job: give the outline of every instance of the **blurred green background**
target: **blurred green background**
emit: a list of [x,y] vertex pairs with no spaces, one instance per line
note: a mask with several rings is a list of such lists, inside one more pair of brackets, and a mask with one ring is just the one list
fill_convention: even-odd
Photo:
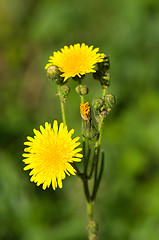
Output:
[[[159,83],[159,69],[158,65],[159,59],[159,1],[153,0],[114,0],[110,1],[104,0],[69,0],[65,1],[59,0],[41,0],[37,1],[33,0],[24,1],[18,0],[0,0],[0,153],[0,239],[5,240],[82,240],[87,239],[86,226],[86,205],[81,182],[76,176],[66,178],[63,189],[54,191],[50,188],[44,191],[29,181],[28,172],[23,171],[24,164],[22,163],[23,143],[28,135],[33,136],[32,128],[37,128],[46,121],[52,122],[55,118],[60,122],[61,118],[58,100],[56,96],[56,86],[47,80],[44,67],[53,51],[57,51],[65,45],[83,42],[100,48],[100,52],[107,53],[110,57],[111,65],[110,72],[112,77],[109,92],[115,94],[117,98],[117,104],[105,121],[102,142],[102,147],[105,151],[106,159],[104,174],[97,197],[95,207],[95,218],[99,225],[99,240],[159,240],[159,234]],[[72,88],[67,104],[67,121],[69,129],[76,128],[75,136],[80,135],[80,125],[79,98],[73,89],[76,85],[71,79],[69,83]],[[87,81],[90,86],[90,92],[87,101],[101,96],[101,87],[97,81],[92,80],[92,76],[88,74]]]

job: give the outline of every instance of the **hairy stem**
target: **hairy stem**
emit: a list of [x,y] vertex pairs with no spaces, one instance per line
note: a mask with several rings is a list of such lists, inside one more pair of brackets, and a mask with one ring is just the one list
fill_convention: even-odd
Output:
[[63,123],[65,127],[66,125],[66,121],[65,110],[64,101],[61,89],[61,87],[62,86],[58,85],[58,89],[60,100],[61,107],[62,117]]
[[95,221],[93,219],[93,212],[94,214],[93,210],[94,202],[90,201],[88,203],[87,201],[87,206],[88,222],[88,239],[91,240],[97,240],[97,225]]

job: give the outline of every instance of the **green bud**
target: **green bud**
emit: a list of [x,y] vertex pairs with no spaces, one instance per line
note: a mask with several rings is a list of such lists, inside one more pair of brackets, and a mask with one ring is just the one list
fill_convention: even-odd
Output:
[[106,94],[103,99],[104,101],[104,103],[101,109],[101,110],[100,114],[105,115],[109,113],[114,105],[116,104],[115,96],[112,94]]
[[116,104],[116,100],[114,95],[112,94],[107,94],[104,96],[104,100],[107,110],[109,109],[107,108],[111,108]]
[[87,86],[85,85],[84,84],[81,88],[81,95],[87,95],[89,90]]
[[75,90],[79,95],[81,92],[81,88],[79,84],[75,89]]
[[110,83],[110,74],[109,73],[105,73],[101,78],[100,82],[101,80],[101,85],[107,87],[109,87]]
[[98,98],[94,100],[93,99],[92,105],[93,105],[95,110],[100,110],[102,107],[104,103],[103,99],[102,98]]
[[60,85],[64,84],[63,80],[65,79],[59,75],[63,74],[62,73],[57,66],[53,65],[52,64],[49,68],[48,66],[47,73],[47,77],[51,80],[55,82]]
[[108,107],[107,111],[107,115],[111,110],[111,109],[112,108]]
[[85,85],[81,86],[79,84],[75,89],[78,94],[83,95],[87,95],[89,91],[88,87]]
[[92,104],[93,104],[95,110],[97,115],[99,114],[101,115],[105,115],[109,113],[114,105],[116,104],[115,96],[111,94],[107,94],[102,98],[98,98],[94,100]]
[[94,125],[91,120],[90,118],[90,121],[83,121],[82,131],[82,135],[86,138],[90,139],[90,140],[94,138],[97,134],[98,133]]
[[110,63],[109,58],[107,54],[106,53],[103,59],[103,61],[98,63],[98,67],[99,71],[102,71],[100,72],[105,73],[110,67]]
[[70,87],[67,85],[63,85],[62,87],[61,85],[61,90],[63,98],[64,98],[65,100],[68,95],[70,91]]

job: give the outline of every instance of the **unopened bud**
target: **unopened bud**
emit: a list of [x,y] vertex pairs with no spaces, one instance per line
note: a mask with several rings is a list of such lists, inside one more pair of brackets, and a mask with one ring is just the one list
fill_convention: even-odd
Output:
[[100,82],[101,80],[101,85],[107,87],[109,87],[110,83],[110,74],[109,73],[105,73],[101,78]]
[[89,91],[88,87],[85,85],[81,87],[81,95],[87,95]]
[[100,72],[105,73],[110,67],[110,63],[109,58],[107,54],[106,53],[103,59],[103,61],[98,63],[98,67],[99,71],[102,71]]
[[65,100],[68,95],[70,91],[70,87],[67,85],[63,85],[62,87],[61,85],[61,90],[63,98],[64,98]]
[[111,110],[112,108],[116,103],[115,96],[111,94],[107,94],[102,98],[98,98],[93,101],[93,103],[92,103],[97,114],[104,115],[108,114]]
[[82,86],[78,85],[75,90],[76,90],[77,93],[81,95],[87,95],[89,91],[88,87],[85,85]]
[[84,103],[82,102],[80,105],[80,112],[83,119],[83,120],[88,121],[90,120],[91,112],[91,108],[88,102]]
[[93,100],[92,104],[93,104],[95,110],[100,110],[102,108],[103,104],[104,103],[102,98],[98,98],[94,100]]
[[81,88],[79,84],[75,89],[75,90],[79,95],[81,92]]
[[91,119],[88,121],[83,121],[82,131],[82,135],[86,138],[90,139],[90,140],[94,138],[97,134],[98,133]]
[[91,113],[91,108],[88,102],[84,103],[82,102],[80,106],[80,111],[83,121],[82,130],[82,134],[85,138],[92,139],[97,135],[97,131],[93,123],[92,124]]
[[64,78],[62,77],[61,76],[62,73],[57,66],[53,65],[52,65],[48,67],[47,70],[47,77],[51,80],[57,83],[58,84],[62,85],[63,83]]
[[108,110],[108,108],[112,108],[116,103],[116,100],[114,95],[112,94],[106,94],[104,97],[105,104],[107,108]]

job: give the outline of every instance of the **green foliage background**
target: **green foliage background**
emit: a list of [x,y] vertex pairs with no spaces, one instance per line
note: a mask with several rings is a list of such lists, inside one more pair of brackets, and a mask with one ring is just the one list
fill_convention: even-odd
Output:
[[[28,135],[33,136],[32,128],[39,129],[39,125],[47,121],[52,122],[55,118],[60,122],[61,118],[58,100],[56,96],[56,86],[47,80],[44,67],[53,51],[57,51],[65,45],[83,42],[100,48],[100,52],[104,52],[110,55],[111,65],[110,73],[112,77],[109,91],[117,96],[117,105],[109,115],[105,122],[102,141],[102,147],[105,151],[106,159],[104,174],[96,201],[95,210],[95,217],[99,225],[99,239],[120,240],[159,240],[159,92],[158,94],[159,84],[158,78],[159,74],[158,60],[159,38],[159,2],[154,0],[90,0],[86,1],[82,0],[44,0],[35,1],[31,0],[24,1],[18,0],[0,0],[0,7],[0,107],[0,240],[52,240],[80,240],[87,239],[86,230],[86,206],[81,181],[76,176],[69,177],[65,180],[63,189],[54,191],[50,188],[44,191],[29,181],[28,172],[23,171],[24,164],[22,163],[23,143]],[[67,107],[67,121],[69,129],[75,128],[75,135],[80,135],[80,130],[79,96],[72,90],[68,98]],[[88,74],[87,82],[90,87],[89,100],[101,95],[101,86]],[[76,85],[71,79],[69,83],[73,89]]]

